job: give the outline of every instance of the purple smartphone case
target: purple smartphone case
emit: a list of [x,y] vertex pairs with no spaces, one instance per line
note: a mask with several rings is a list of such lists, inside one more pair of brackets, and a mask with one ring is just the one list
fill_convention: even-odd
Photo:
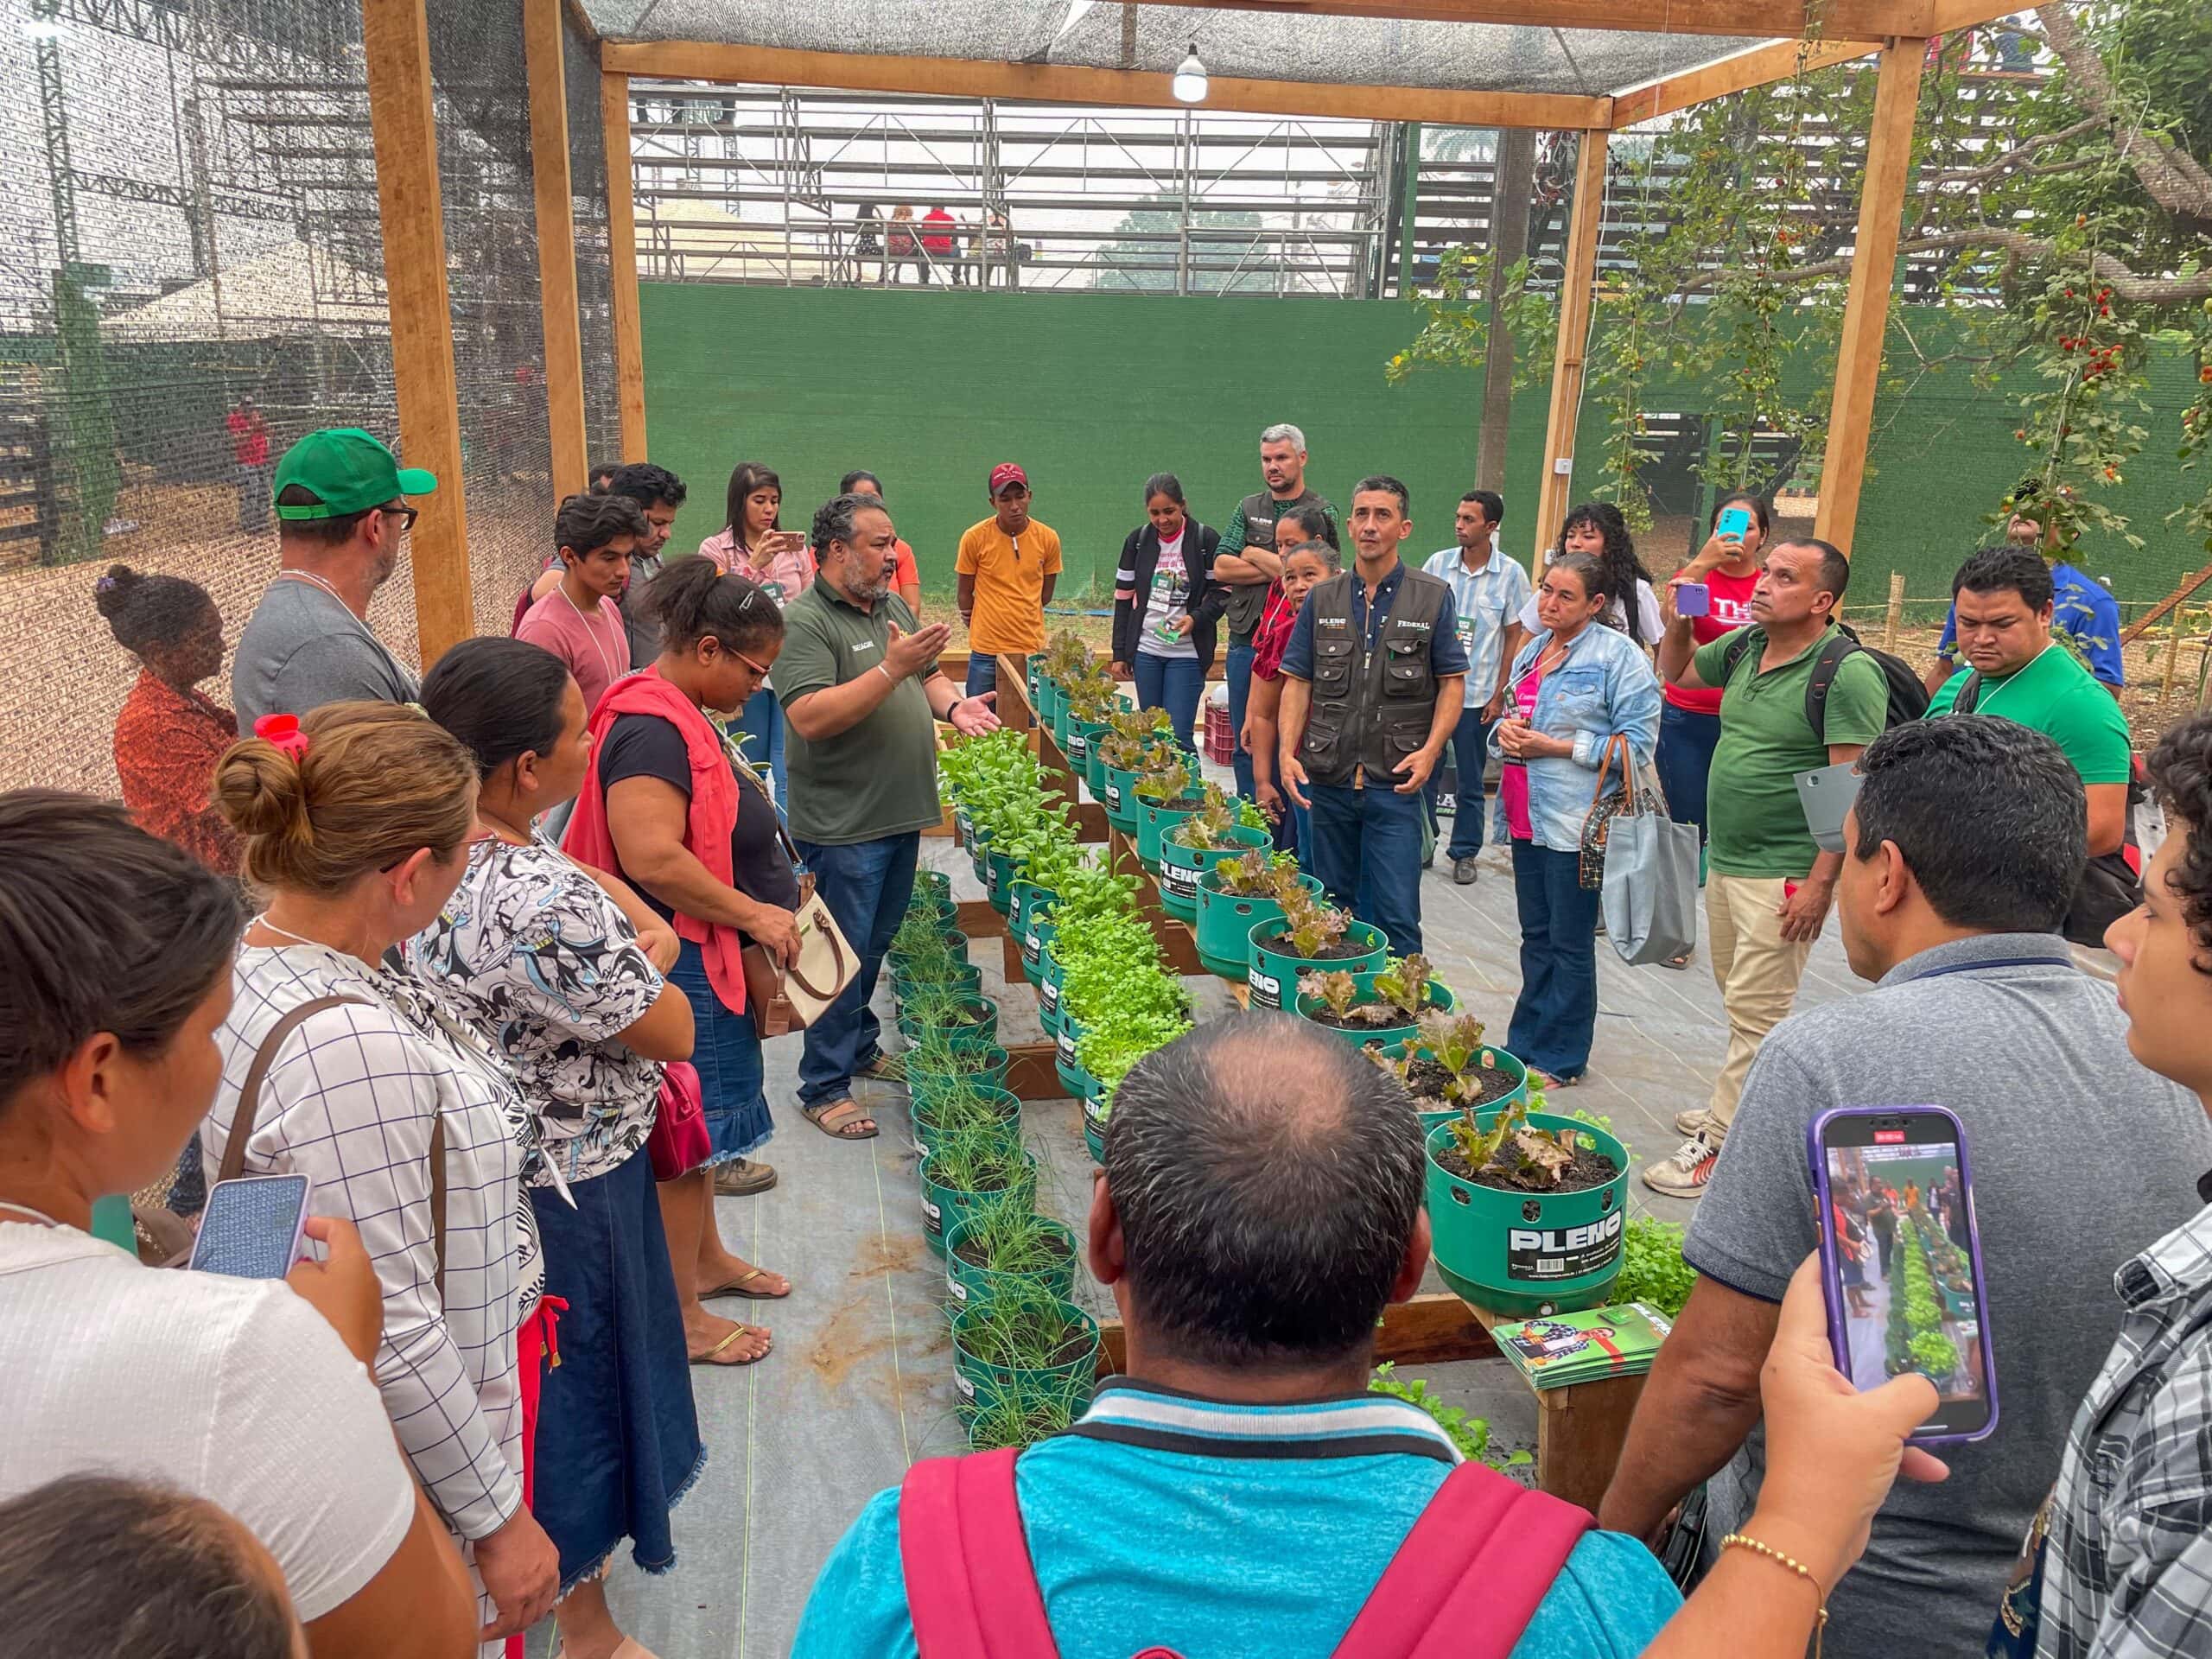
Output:
[[1682,583],[1675,588],[1675,600],[1677,614],[1687,617],[1708,617],[1711,611],[1710,588],[1702,584]]
[[1961,1193],[1968,1217],[1969,1256],[1976,1295],[1977,1333],[1988,1402],[1988,1415],[1982,1427],[1968,1433],[1912,1434],[1910,1444],[1927,1446],[1977,1441],[1993,1434],[1999,1420],[1999,1386],[1986,1313],[1986,1286],[1967,1145],[1963,1128],[1954,1113],[1936,1105],[1834,1108],[1816,1116],[1808,1129],[1808,1155],[1816,1198],[1818,1245],[1822,1294],[1832,1354],[1840,1372],[1850,1376],[1849,1350],[1839,1289],[1840,1276],[1831,1224],[1833,1207],[1823,1136],[1829,1123],[1843,1118],[1932,1115],[1946,1120],[1957,1148]]

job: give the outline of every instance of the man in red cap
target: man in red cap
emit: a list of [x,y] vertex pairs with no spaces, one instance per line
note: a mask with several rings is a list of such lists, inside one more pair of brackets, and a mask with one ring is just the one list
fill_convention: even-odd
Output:
[[969,656],[965,690],[969,697],[995,689],[999,653],[1025,658],[1045,648],[1044,607],[1050,603],[1062,562],[1060,540],[1052,529],[1030,518],[1031,491],[1024,469],[1010,461],[993,467],[988,488],[995,513],[963,533],[956,561],[957,607],[969,631]]

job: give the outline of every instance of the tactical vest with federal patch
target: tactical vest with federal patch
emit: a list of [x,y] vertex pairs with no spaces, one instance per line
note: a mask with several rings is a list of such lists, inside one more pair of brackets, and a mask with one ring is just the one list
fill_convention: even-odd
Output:
[[[1328,512],[1333,523],[1337,515],[1326,499],[1308,488],[1290,500],[1278,501],[1266,490],[1245,497],[1240,504],[1245,527],[1244,545],[1271,552],[1274,550],[1274,521],[1285,511],[1300,507],[1318,506]],[[1224,613],[1231,644],[1247,644],[1263,615],[1269,583],[1262,582],[1239,585],[1224,584],[1229,596]]]
[[1363,767],[1367,785],[1386,786],[1393,768],[1427,742],[1439,687],[1431,661],[1436,632],[1451,602],[1451,588],[1439,579],[1404,566],[1389,612],[1374,633],[1375,650],[1367,651],[1365,632],[1354,620],[1351,601],[1357,572],[1346,572],[1315,587],[1306,600],[1313,612],[1311,709],[1300,749],[1300,761],[1313,784],[1349,787]]

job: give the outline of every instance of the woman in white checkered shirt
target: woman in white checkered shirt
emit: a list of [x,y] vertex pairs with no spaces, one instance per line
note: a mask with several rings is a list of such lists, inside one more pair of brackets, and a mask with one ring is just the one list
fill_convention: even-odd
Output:
[[[531,1118],[506,1067],[419,982],[382,964],[386,951],[429,923],[461,878],[475,835],[476,770],[466,747],[411,706],[349,702],[325,706],[287,732],[240,743],[218,765],[216,803],[245,839],[245,873],[267,904],[245,932],[234,976],[234,1007],[219,1033],[225,1077],[201,1135],[207,1173],[219,1170],[248,1069],[282,1016],[308,1002],[340,997],[284,1033],[262,1084],[244,1161],[245,1173],[303,1173],[314,1180],[313,1210],[353,1219],[377,1268],[385,1297],[385,1330],[374,1370],[401,1443],[425,1490],[459,1538],[477,1576],[488,1638],[526,1630],[550,1608],[558,1578],[556,1550],[524,1504],[516,1332],[537,1298],[543,1274],[520,1183]],[[442,1261],[429,1163],[434,1128],[443,1135]]]

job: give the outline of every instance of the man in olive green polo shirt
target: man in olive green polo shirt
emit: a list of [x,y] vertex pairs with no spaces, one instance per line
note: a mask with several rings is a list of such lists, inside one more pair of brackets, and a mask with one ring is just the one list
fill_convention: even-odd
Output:
[[1643,1180],[1656,1191],[1690,1199],[1701,1196],[1733,1116],[1745,1076],[1765,1034],[1789,1013],[1810,950],[1826,919],[1841,859],[1815,846],[1793,781],[1796,773],[1850,760],[1885,728],[1888,683],[1873,658],[1856,650],[1842,658],[1825,699],[1823,731],[1815,731],[1805,711],[1808,684],[1848,581],[1849,562],[1827,543],[1802,537],[1779,542],[1769,550],[1750,605],[1753,624],[1695,647],[1689,618],[1678,613],[1660,643],[1657,666],[1677,686],[1723,688],[1708,818],[1707,941],[1731,1031],[1727,1053],[1708,1106],[1680,1114],[1675,1125],[1689,1138],[1674,1154],[1644,1169]]
[[964,735],[995,729],[995,692],[965,699],[938,670],[947,625],[922,627],[893,589],[897,533],[880,497],[849,493],[817,509],[810,531],[819,578],[785,610],[785,639],[775,665],[775,688],[785,716],[790,830],[821,896],[861,961],[856,979],[805,1033],[798,1098],[808,1119],[836,1138],[872,1139],[877,1126],[852,1097],[854,1077],[893,1075],[879,1046],[880,1023],[869,1007],[882,958],[912,897],[921,830],[942,821],[936,780],[935,720],[945,720]]

